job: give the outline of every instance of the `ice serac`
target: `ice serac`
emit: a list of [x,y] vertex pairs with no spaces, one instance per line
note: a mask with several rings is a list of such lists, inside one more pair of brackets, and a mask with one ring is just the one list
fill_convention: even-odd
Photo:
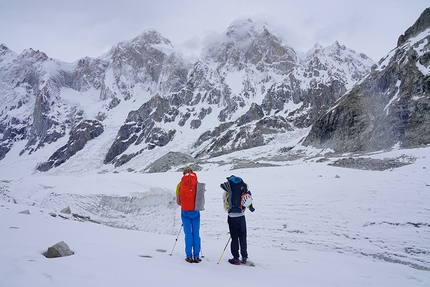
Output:
[[373,151],[392,148],[394,145],[406,148],[429,144],[430,138],[430,9],[426,9],[412,27],[407,30],[399,39],[398,46],[385,57],[380,60],[369,75],[342,98],[313,124],[311,131],[305,140],[303,144],[321,148],[330,148],[337,152],[354,151]]

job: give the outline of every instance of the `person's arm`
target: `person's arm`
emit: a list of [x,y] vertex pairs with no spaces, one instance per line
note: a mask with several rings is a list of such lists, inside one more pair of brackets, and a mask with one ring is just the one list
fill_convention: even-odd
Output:
[[181,205],[180,196],[180,187],[181,183],[180,182],[177,184],[176,191],[176,203],[179,205]]
[[[251,203],[248,207],[248,209],[252,212],[256,211],[255,210],[255,209],[252,202]],[[252,201],[253,200],[251,191],[248,189],[248,184],[247,186],[247,192],[251,197]]]

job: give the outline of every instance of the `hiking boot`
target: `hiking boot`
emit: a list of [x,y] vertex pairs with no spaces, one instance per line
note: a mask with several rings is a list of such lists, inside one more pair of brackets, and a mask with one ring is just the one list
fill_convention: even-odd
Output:
[[243,259],[239,262],[242,264],[246,264],[247,262],[247,258],[241,258]]
[[192,257],[188,257],[184,260],[189,263],[193,263],[193,261],[194,261]]
[[193,262],[196,263],[200,263],[202,260],[201,259],[197,257],[196,259],[195,257]]
[[231,259],[230,259],[227,261],[231,264],[236,265],[240,265],[239,259],[233,258]]

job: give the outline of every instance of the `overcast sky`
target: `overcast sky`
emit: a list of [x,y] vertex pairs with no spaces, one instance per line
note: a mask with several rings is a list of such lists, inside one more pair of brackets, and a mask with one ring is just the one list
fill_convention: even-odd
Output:
[[130,40],[146,30],[154,29],[170,40],[174,46],[187,55],[199,55],[202,42],[207,35],[222,34],[235,19],[249,18],[256,21],[264,20],[297,51],[306,52],[316,43],[326,46],[333,44],[337,40],[340,44],[368,55],[376,62],[395,47],[399,36],[416,21],[425,8],[430,7],[430,1],[426,0],[235,0],[123,0],[119,1],[107,0],[0,0],[0,41],[15,52],[19,53],[28,48],[43,51],[50,57],[67,62],[73,62],[85,56],[98,57],[121,41]]

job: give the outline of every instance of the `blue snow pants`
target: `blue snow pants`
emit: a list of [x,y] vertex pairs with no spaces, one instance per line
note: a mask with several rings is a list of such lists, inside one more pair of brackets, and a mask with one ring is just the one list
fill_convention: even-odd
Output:
[[181,217],[184,230],[185,238],[185,253],[187,258],[191,257],[198,258],[200,253],[201,243],[199,234],[200,224],[200,211],[189,211],[181,210]]

